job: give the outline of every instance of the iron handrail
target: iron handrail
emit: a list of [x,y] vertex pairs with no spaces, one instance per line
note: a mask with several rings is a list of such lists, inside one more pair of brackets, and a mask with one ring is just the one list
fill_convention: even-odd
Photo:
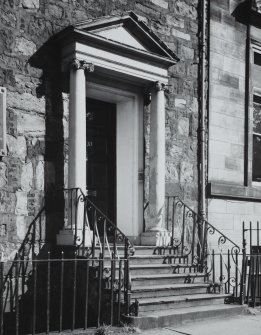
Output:
[[189,206],[182,201],[179,197],[175,196],[166,196],[168,199],[168,197],[170,198],[172,197],[178,199],[178,201],[192,213],[197,217],[199,221],[204,222],[211,228],[213,229],[221,235],[228,241],[232,244],[237,248],[240,250],[240,247],[234,242],[224,234],[218,229],[208,222],[206,219],[202,220],[200,218],[199,214],[196,212]]
[[[78,247],[78,254],[88,259],[92,259],[94,265],[98,258],[104,259],[106,250],[108,251],[111,262],[115,257],[119,260],[121,259],[118,250],[118,242],[122,243],[124,248],[124,254],[123,258],[126,259],[126,265],[123,270],[122,277],[124,280],[124,299],[126,314],[128,315],[130,311],[131,279],[129,267],[129,257],[134,254],[135,250],[133,245],[130,240],[117,226],[93,201],[89,199],[88,195],[85,195],[81,189],[75,188],[67,189],[64,191],[69,192],[68,205],[75,207],[68,210],[69,215],[70,213],[71,223],[71,227],[74,229],[75,243]],[[86,242],[86,232],[89,232],[89,246]],[[115,274],[115,269],[112,269],[112,278]],[[82,232],[82,237],[78,236],[80,229]],[[111,236],[113,245],[111,246],[109,242]],[[100,271],[103,272],[103,264],[102,262]],[[98,256],[96,249],[98,241]]]
[[[209,223],[206,219],[202,219],[195,211],[177,196],[166,196],[166,228],[171,231],[172,235],[169,245],[165,247],[158,248],[161,253],[168,249],[166,258],[168,262],[172,262],[176,263],[176,259],[186,258],[186,263],[192,270],[204,273],[205,277],[213,281],[213,287],[222,287],[225,283],[225,293],[231,293],[232,288],[237,292],[232,292],[234,298],[238,298],[238,290],[239,282],[238,278],[242,276],[240,269],[240,264],[241,260],[238,259],[241,249],[236,243],[213,225]],[[234,282],[236,288],[233,287]]]

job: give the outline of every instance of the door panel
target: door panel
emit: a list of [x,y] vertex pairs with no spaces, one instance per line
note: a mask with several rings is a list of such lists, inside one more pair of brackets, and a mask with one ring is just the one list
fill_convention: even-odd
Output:
[[92,99],[87,99],[87,182],[87,186],[88,190],[94,190],[97,194],[94,200],[95,204],[112,220],[115,221],[116,217],[116,105]]

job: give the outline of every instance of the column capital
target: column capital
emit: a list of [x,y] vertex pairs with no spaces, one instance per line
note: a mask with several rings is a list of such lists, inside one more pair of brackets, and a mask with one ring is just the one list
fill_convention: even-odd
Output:
[[161,91],[165,91],[167,89],[167,85],[164,84],[158,81],[154,83],[154,88],[157,92]]
[[83,70],[87,72],[93,72],[94,70],[94,64],[86,62],[85,60],[73,59],[71,63],[70,64],[71,68],[75,69],[76,70],[82,69]]

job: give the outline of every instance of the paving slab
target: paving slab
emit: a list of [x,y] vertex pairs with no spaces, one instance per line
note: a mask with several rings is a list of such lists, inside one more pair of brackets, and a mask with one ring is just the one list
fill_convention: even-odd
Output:
[[176,335],[180,334],[187,335],[248,335],[257,335],[261,334],[261,309],[251,309],[250,307],[247,314],[226,318],[218,319],[210,319],[199,321],[190,322],[190,323],[175,327],[176,326],[169,326],[164,328],[158,329],[153,329],[145,331],[141,331],[143,335]]

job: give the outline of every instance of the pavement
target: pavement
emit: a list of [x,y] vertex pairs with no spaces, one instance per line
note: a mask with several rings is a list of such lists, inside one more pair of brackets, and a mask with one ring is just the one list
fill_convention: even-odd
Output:
[[249,308],[247,314],[220,319],[210,319],[199,321],[192,321],[187,324],[175,327],[176,326],[169,326],[164,328],[141,331],[140,334],[145,335],[208,335],[261,335],[261,308]]

